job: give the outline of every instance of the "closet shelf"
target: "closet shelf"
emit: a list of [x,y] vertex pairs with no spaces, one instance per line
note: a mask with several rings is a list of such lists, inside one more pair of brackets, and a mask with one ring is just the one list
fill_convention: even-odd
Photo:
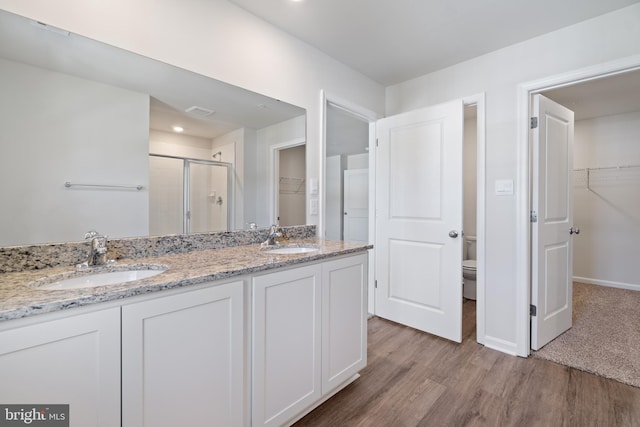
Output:
[[591,185],[592,181],[601,182],[623,181],[621,180],[630,181],[640,178],[640,165],[621,165],[617,166],[611,166],[573,169],[573,172],[581,173],[574,181],[574,183],[586,186],[587,190],[592,191]]
[[279,177],[279,194],[305,194],[305,178],[289,177]]

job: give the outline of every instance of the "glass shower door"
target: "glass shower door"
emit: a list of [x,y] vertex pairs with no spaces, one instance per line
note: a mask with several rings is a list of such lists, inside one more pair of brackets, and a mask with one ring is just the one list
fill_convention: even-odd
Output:
[[195,160],[186,161],[185,177],[188,175],[188,197],[185,201],[187,232],[195,233],[200,232],[223,231],[228,230],[229,207],[228,186],[228,167],[221,165],[199,162]]
[[149,225],[150,235],[156,235],[222,231],[230,230],[231,209],[232,205],[230,186],[231,180],[231,165],[226,163],[183,158],[165,155],[150,154]]

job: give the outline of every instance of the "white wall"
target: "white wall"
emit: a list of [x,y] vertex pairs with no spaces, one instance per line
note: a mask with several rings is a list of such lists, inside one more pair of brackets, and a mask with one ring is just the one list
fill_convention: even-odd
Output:
[[[127,237],[148,234],[148,162],[149,96],[17,63],[0,60],[0,117],[4,118],[0,127],[0,201],[0,246],[81,240],[87,231],[94,229],[111,237]],[[65,181],[88,184],[143,185],[143,191],[64,187]],[[61,118],[70,116],[78,118],[72,123]]]
[[[165,0],[160,2],[151,0],[114,0],[107,2],[88,2],[84,0],[60,0],[53,2],[46,0],[0,0],[0,8],[177,66],[300,106],[307,110],[307,178],[318,178],[320,161],[320,93],[323,89],[344,99],[380,114],[384,109],[384,88],[376,83],[317,50],[250,14],[225,0]],[[307,224],[317,224],[318,216],[307,215]]]
[[183,134],[162,131],[151,129],[149,132],[149,153],[156,154],[170,155],[180,157],[185,157],[206,160],[211,160],[212,140],[205,138],[191,136]]
[[529,285],[519,282],[516,273],[517,193],[512,196],[496,196],[493,191],[496,179],[511,179],[519,189],[517,164],[518,142],[517,118],[518,110],[517,96],[519,84],[640,53],[640,3],[609,14],[514,45],[386,89],[386,114],[390,115],[479,93],[486,92],[486,234],[485,345],[512,353],[523,351],[526,337],[522,336],[517,309],[518,290]]
[[637,267],[640,236],[640,112],[629,113],[576,121],[575,126],[574,169],[635,165],[639,167],[608,170],[590,170],[588,188],[586,171],[574,171],[574,224],[581,229],[581,234],[574,237],[574,278],[583,282],[630,288],[640,290],[640,273]]
[[347,169],[367,169],[369,166],[369,157],[368,153],[363,153],[357,154],[347,156]]

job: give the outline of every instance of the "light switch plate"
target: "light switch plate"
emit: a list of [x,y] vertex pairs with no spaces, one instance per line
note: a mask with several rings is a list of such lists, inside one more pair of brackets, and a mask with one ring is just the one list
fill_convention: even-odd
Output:
[[499,196],[505,196],[514,194],[514,183],[512,179],[504,179],[500,180],[495,180],[495,194]]
[[319,191],[319,187],[318,180],[317,178],[310,178],[309,183],[309,190],[311,195],[317,195]]
[[313,215],[318,215],[318,199],[310,199],[310,214]]

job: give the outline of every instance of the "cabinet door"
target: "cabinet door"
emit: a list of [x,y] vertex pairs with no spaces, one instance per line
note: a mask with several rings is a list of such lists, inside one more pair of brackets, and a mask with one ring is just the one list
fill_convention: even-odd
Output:
[[41,315],[42,322],[0,331],[0,403],[5,404],[70,404],[69,422],[71,426],[115,426],[120,424],[120,307],[66,317]]
[[320,358],[321,354],[321,335],[320,314],[321,300],[321,265],[313,265],[304,267],[253,277],[253,336],[252,349],[253,353],[252,402],[252,425],[257,426],[278,426],[283,424],[320,398],[321,394]]
[[322,281],[322,393],[326,394],[350,378],[366,365],[367,335],[367,311],[366,307],[367,297],[367,259],[366,254],[359,255],[327,262],[323,264]]
[[236,426],[243,424],[243,383],[244,379],[243,332],[243,282],[239,281],[127,305],[122,307],[123,426],[173,427],[178,426]]

